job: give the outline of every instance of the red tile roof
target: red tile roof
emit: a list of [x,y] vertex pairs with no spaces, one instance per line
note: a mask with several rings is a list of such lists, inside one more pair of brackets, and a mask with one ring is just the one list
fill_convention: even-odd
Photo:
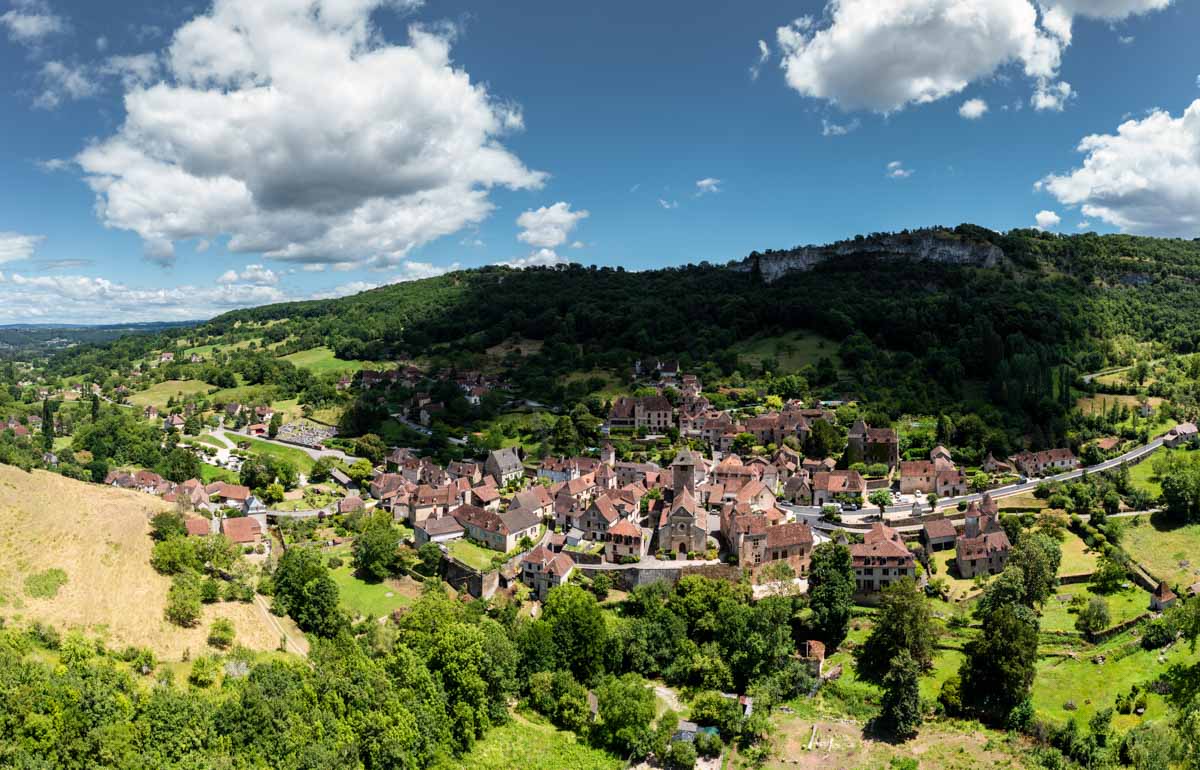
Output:
[[768,527],[766,531],[767,537],[766,543],[768,548],[777,547],[783,547],[795,545],[813,545],[814,539],[809,523],[789,523]]
[[239,517],[237,518],[227,518],[222,521],[222,531],[233,543],[242,544],[254,542],[261,534],[261,528],[257,520],[247,517]]

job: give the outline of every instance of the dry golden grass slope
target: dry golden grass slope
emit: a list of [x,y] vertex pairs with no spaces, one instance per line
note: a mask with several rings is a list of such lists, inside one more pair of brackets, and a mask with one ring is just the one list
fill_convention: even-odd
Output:
[[[156,573],[149,565],[152,543],[148,535],[150,517],[169,506],[150,495],[80,482],[40,470],[29,474],[10,466],[0,465],[0,614],[11,623],[47,622],[62,631],[78,630],[105,638],[110,646],[136,645],[150,647],[162,660],[179,660],[187,649],[193,656],[204,651],[209,624],[219,616],[234,622],[238,643],[254,650],[277,649],[281,630],[258,604],[220,603],[206,607],[199,627],[182,630],[163,619],[163,611],[170,580]],[[66,571],[67,581],[53,598],[30,598],[25,589],[26,577],[56,568]]]

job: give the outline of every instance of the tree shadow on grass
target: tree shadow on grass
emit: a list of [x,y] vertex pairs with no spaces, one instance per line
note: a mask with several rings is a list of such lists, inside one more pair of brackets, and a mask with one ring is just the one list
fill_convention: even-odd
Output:
[[1187,525],[1171,517],[1164,511],[1156,511],[1150,515],[1150,524],[1156,531],[1161,533],[1173,531]]

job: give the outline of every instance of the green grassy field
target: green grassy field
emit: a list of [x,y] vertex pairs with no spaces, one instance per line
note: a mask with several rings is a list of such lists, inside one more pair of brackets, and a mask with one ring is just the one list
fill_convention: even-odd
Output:
[[206,485],[217,481],[224,481],[228,483],[237,484],[240,482],[238,475],[228,469],[220,468],[202,462],[200,466],[201,475],[201,479]]
[[363,368],[365,362],[359,361],[345,361],[336,358],[333,350],[327,347],[319,347],[301,351],[281,358],[300,368],[307,369],[315,373],[338,372],[355,372]]
[[471,567],[482,571],[490,569],[492,564],[492,558],[501,552],[479,546],[465,539],[459,539],[449,543],[448,548],[451,555]]
[[169,399],[173,397],[177,400],[182,396],[204,394],[213,387],[209,384],[198,380],[167,380],[152,386],[146,390],[133,393],[130,397],[130,403],[140,407],[153,406],[161,410],[165,408]]
[[563,378],[565,383],[570,383],[595,379],[601,380],[605,383],[599,390],[593,391],[602,398],[613,398],[625,394],[629,391],[611,373],[598,369],[587,371],[578,371],[570,373]]
[[[1061,585],[1042,607],[1041,629],[1045,631],[1075,631],[1076,612],[1072,612],[1071,597],[1082,596],[1087,601],[1096,596],[1087,584]],[[1134,587],[1129,589],[1112,594],[1099,596],[1107,603],[1110,615],[1110,627],[1134,618],[1146,612],[1149,604],[1149,594],[1141,589]]]
[[185,361],[193,354],[198,354],[207,359],[211,357],[213,353],[228,350],[235,350],[247,348],[252,344],[262,344],[262,338],[253,338],[229,344],[209,344],[193,347],[186,348],[176,354],[177,360],[181,358]]
[[1153,468],[1155,461],[1162,457],[1180,454],[1189,454],[1195,450],[1180,448],[1175,449],[1165,448],[1160,448],[1139,463],[1129,468],[1130,480],[1134,487],[1144,490],[1157,499],[1162,492],[1160,480],[1155,473]]
[[484,738],[476,743],[471,751],[459,760],[464,770],[507,770],[515,766],[528,770],[618,770],[626,766],[625,761],[602,750],[593,748],[579,741],[573,733],[560,730],[536,717],[529,717],[517,712],[509,723],[490,730]]
[[341,555],[346,563],[341,567],[330,570],[331,576],[338,585],[340,604],[354,615],[382,617],[390,614],[393,610],[411,605],[419,594],[420,586],[414,582],[411,586],[397,581],[386,581],[379,583],[368,583],[355,577],[349,551]]
[[235,387],[218,390],[209,397],[212,402],[222,404],[235,402],[245,404],[255,404],[274,401],[275,389],[264,385],[239,385]]
[[[1083,726],[1098,709],[1113,706],[1116,696],[1128,692],[1134,683],[1147,685],[1174,664],[1191,665],[1200,660],[1200,653],[1192,652],[1187,644],[1176,644],[1168,651],[1146,651],[1127,633],[1076,657],[1045,657],[1039,661],[1033,692],[1034,706],[1042,715],[1058,723],[1074,718]],[[1134,715],[1115,715],[1113,727],[1123,731],[1145,721],[1162,719],[1169,716],[1169,710],[1161,696],[1149,694],[1146,714],[1140,718]],[[1112,654],[1128,645],[1132,651],[1124,657]],[[1107,656],[1104,663],[1092,663],[1098,653]],[[1064,704],[1073,701],[1077,710],[1065,710]],[[1157,659],[1161,653],[1166,661],[1160,665]]]
[[1160,516],[1137,518],[1138,525],[1127,526],[1122,541],[1122,548],[1133,558],[1149,569],[1155,577],[1176,586],[1185,587],[1200,581],[1200,524],[1170,528]]
[[780,373],[795,372],[809,364],[815,365],[821,357],[829,357],[836,365],[838,361],[837,354],[838,344],[817,334],[800,331],[794,331],[781,335],[765,336],[754,338],[745,343],[739,343],[736,349],[738,359],[760,365],[764,360],[773,358],[778,360]]
[[185,442],[193,442],[208,445],[216,448],[223,449],[230,448],[227,444],[223,442],[211,435],[203,434],[195,436],[187,436]]
[[931,562],[936,565],[937,571],[930,578],[939,578],[945,581],[950,589],[948,598],[952,601],[959,601],[969,594],[978,593],[973,580],[957,577],[957,572],[949,567],[955,561],[956,552],[954,548],[944,550],[931,553]]
[[1098,554],[1089,550],[1081,538],[1071,532],[1066,532],[1066,538],[1061,545],[1062,553],[1062,559],[1058,573],[1060,576],[1078,574],[1089,574],[1095,571]]
[[307,474],[311,471],[314,461],[307,453],[299,449],[274,444],[254,439],[247,439],[242,436],[237,436],[235,441],[249,441],[249,451],[259,454],[290,462],[302,473]]

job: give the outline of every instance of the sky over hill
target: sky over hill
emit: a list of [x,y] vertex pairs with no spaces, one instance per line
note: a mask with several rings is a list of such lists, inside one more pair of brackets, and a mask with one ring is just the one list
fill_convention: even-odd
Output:
[[0,0],[0,321],[111,322],[205,317],[233,307],[350,293],[379,284],[498,262],[520,265],[573,261],[643,268],[701,260],[724,261],[752,251],[936,223],[1197,237],[1200,231],[1200,10],[1195,0],[1058,0],[1043,7],[1026,0],[847,0],[819,2],[566,4],[527,0],[499,3],[429,0],[223,0],[207,4],[141,0]]

